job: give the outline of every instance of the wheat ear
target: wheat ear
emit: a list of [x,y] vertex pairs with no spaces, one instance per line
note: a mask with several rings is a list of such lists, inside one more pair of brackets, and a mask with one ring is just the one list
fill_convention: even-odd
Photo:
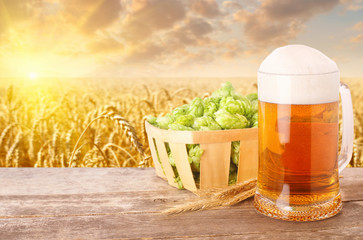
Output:
[[69,160],[69,166],[72,161],[75,154],[78,146],[82,138],[88,129],[89,129],[93,122],[97,121],[99,119],[104,118],[116,121],[121,127],[125,132],[130,141],[134,146],[143,158],[145,154],[144,151],[143,146],[140,142],[135,129],[127,120],[127,119],[113,112],[105,112],[91,121],[84,130],[81,135],[78,139],[73,149],[71,156]]
[[209,190],[201,192],[201,198],[193,201],[170,208],[161,213],[169,215],[174,214],[178,214],[186,212],[196,211],[209,209],[224,206],[231,206],[236,204],[248,198],[253,196],[255,192],[257,180],[254,178],[241,183],[237,183],[235,186],[219,191],[215,192],[215,190]]

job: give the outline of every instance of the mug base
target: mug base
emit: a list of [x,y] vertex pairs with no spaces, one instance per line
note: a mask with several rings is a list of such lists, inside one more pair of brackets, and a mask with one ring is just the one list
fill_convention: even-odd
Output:
[[267,216],[277,219],[289,221],[294,221],[301,222],[322,220],[333,216],[340,212],[342,208],[342,202],[340,194],[331,200],[318,204],[305,205],[293,206],[277,206],[275,202],[263,196],[258,193],[256,193],[254,200],[254,205],[257,211]]

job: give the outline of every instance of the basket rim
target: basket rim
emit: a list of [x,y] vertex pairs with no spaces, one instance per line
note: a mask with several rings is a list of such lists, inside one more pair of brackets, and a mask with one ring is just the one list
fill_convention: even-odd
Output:
[[222,130],[200,131],[187,131],[167,130],[156,127],[152,125],[147,121],[145,121],[145,125],[146,133],[151,137],[166,142],[173,143],[196,144],[209,144],[226,142],[239,141],[247,141],[254,140],[258,138],[258,128],[233,129],[229,130]]

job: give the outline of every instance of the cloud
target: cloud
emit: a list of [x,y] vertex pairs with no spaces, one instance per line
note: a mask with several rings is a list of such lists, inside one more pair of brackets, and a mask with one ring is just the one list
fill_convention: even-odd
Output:
[[357,36],[353,37],[349,40],[351,43],[359,43],[363,41],[363,34],[358,34]]
[[345,11],[357,11],[363,9],[363,0],[340,0],[340,1],[344,6]]
[[34,7],[36,7],[39,5],[39,1],[28,1],[26,0],[22,1],[6,0],[2,0],[0,3],[0,36],[6,32],[9,28],[9,27],[13,27],[19,23],[29,19],[34,15]]
[[110,36],[106,37],[103,37],[95,41],[90,42],[87,46],[88,50],[93,53],[95,54],[104,53],[118,53],[122,50],[124,49],[124,45],[114,38]]
[[238,2],[234,1],[225,1],[221,4],[226,8],[239,9],[243,9],[242,5]]
[[190,9],[195,13],[201,16],[208,18],[214,18],[219,16],[222,15],[222,12],[220,11],[218,3],[214,0],[191,0]]
[[339,2],[338,0],[307,0],[303,1],[297,0],[266,0],[261,3],[261,6],[252,12],[242,9],[236,12],[234,15],[235,20],[243,23],[243,28],[246,38],[252,46],[263,47],[285,44],[290,40],[295,38],[304,28],[304,23],[316,15],[329,11],[335,7]]
[[357,22],[352,28],[353,30],[358,31],[363,31],[363,21],[359,21],[361,22]]
[[322,13],[327,12],[334,8],[340,2],[337,0],[306,0],[302,1],[298,0],[266,0],[262,5],[262,11],[266,14],[269,19],[274,20],[281,20],[279,21],[294,19],[298,19],[303,21],[309,19],[315,15]]
[[243,44],[241,40],[235,39],[233,39],[227,43],[224,44],[225,49],[223,49],[223,51],[221,54],[224,59],[229,60],[235,59],[242,56],[243,54],[244,49],[243,48]]
[[135,48],[121,61],[125,64],[130,65],[137,65],[144,64],[150,62],[150,60],[156,61],[162,55],[165,50],[166,49],[162,46],[155,43],[149,42],[148,43],[140,45],[136,48]]
[[98,29],[102,29],[108,26],[112,23],[117,19],[122,8],[119,0],[103,0],[100,4],[96,6],[96,8],[90,15],[86,20],[82,27],[83,30],[87,32],[92,32]]
[[142,41],[144,40],[159,30],[163,30],[171,28],[175,23],[179,21],[184,19],[186,12],[183,4],[178,0],[136,0],[132,7],[133,11],[128,15],[123,24],[122,29],[122,37],[131,42],[136,41]]
[[77,26],[81,32],[88,34],[93,33],[97,30],[104,29],[108,27],[117,20],[122,10],[121,4],[119,0],[98,0],[94,1],[82,0],[63,0],[61,3],[63,7],[61,14],[65,16],[66,21],[73,24]]
[[[206,48],[207,45],[212,44],[213,41],[209,39],[208,35],[213,32],[213,28],[211,24],[203,19],[198,17],[192,17],[184,20],[182,25],[175,26],[164,34],[163,39],[156,38],[149,38],[141,44],[133,44],[132,49],[122,61],[126,64],[140,65],[147,63],[160,63],[169,65],[178,64],[184,60],[181,59],[193,59],[193,61],[198,58],[199,52]],[[189,48],[191,47],[195,49],[192,52]]]
[[169,34],[167,37],[167,42],[176,42],[181,45],[183,46],[188,45],[201,45],[204,41],[204,43],[209,40],[206,39],[206,35],[210,34],[213,30],[213,28],[211,24],[203,19],[198,17],[194,17],[186,19],[184,25],[175,27]]

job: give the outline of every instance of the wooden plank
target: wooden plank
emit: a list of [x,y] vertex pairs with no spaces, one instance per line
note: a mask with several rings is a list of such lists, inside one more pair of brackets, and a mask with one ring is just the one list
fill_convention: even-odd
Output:
[[[0,196],[19,195],[46,195],[69,194],[83,194],[98,193],[121,192],[162,191],[170,192],[171,197],[185,192],[186,194],[193,195],[187,191],[176,189],[168,185],[168,182],[156,176],[154,168],[54,168],[0,168],[0,182],[3,184],[0,188]],[[363,200],[363,191],[360,190],[363,185],[363,168],[347,168],[342,172],[340,180],[343,201]]]
[[[363,211],[363,202],[349,202],[344,205],[343,212],[333,218],[322,221],[303,223],[284,222],[266,217],[259,214],[252,208],[240,208],[213,210],[195,213],[191,213],[174,216],[162,216],[156,213],[144,212],[123,213],[121,212],[106,212],[102,214],[98,214],[59,216],[47,216],[0,219],[0,239],[55,239],[74,238],[78,239],[121,238],[180,238],[212,236],[216,238],[222,235],[231,237],[236,236],[242,236],[251,238],[265,234],[273,239],[282,236],[289,236],[293,233],[313,233],[314,238],[325,237],[329,236],[324,234],[324,230],[331,234],[338,234],[345,237],[353,236],[349,230],[353,227],[363,230],[363,225],[361,218]],[[362,230],[358,236],[363,236]]]
[[168,182],[156,176],[154,168],[74,168],[70,169],[66,168],[0,168],[0,181],[4,187],[0,187],[0,195],[45,195],[68,194],[82,194],[118,192],[160,191],[175,192],[178,194],[182,191],[168,185]]
[[229,174],[230,164],[231,146],[231,142],[224,142],[226,143],[202,144],[200,146],[204,151],[200,163],[200,188],[205,189],[213,187],[214,188],[222,188],[228,186]]
[[309,238],[335,238],[359,239],[363,238],[363,224],[362,220],[363,210],[363,169],[348,169],[344,170],[340,179],[343,202],[343,211],[336,216],[322,221],[307,223],[297,223],[280,221],[263,216],[256,212],[252,204],[252,198],[236,206],[194,213],[188,213],[175,216],[168,216],[160,215],[160,211],[179,202],[183,202],[196,197],[188,191],[174,189],[164,180],[155,175],[154,169],[78,169],[0,169],[0,180],[3,184],[0,190],[0,239],[62,239],[137,238],[141,237],[150,238],[232,239],[239,238],[254,239],[258,238],[267,239],[287,239],[304,237]]

